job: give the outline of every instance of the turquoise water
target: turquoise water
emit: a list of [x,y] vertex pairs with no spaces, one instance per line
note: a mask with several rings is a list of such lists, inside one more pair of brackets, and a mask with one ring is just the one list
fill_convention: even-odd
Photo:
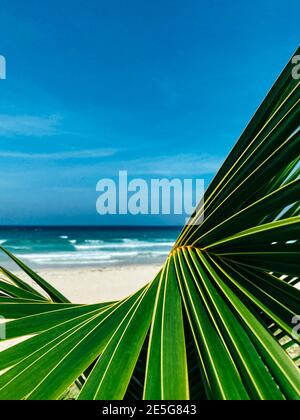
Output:
[[[151,264],[163,262],[173,245],[180,231],[180,227],[77,227],[0,227],[0,244],[22,259],[31,267],[38,268],[97,266],[127,265],[134,264]],[[8,258],[0,253],[0,265],[11,266]]]

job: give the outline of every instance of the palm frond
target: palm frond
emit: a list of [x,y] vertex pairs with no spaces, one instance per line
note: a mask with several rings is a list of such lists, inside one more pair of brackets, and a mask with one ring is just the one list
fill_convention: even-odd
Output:
[[143,399],[284,400],[300,400],[300,338],[294,334],[293,317],[300,313],[299,269],[300,253],[300,191],[299,168],[300,132],[300,81],[292,78],[292,65],[290,61],[267,96],[206,191],[204,198],[183,230],[157,277],[145,287],[122,301],[87,305],[72,304],[58,291],[8,251],[1,248],[32,280],[33,285],[28,284],[6,269],[1,267],[3,277],[0,281],[0,312],[5,319],[6,340],[26,337],[26,340],[8,348],[0,353],[0,399],[60,399],[75,382],[78,388],[78,399]]

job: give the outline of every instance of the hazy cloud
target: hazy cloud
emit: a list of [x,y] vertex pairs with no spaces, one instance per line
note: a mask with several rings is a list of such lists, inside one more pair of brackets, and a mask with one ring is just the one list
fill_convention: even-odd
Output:
[[224,161],[224,157],[218,156],[214,156],[207,154],[198,155],[186,154],[173,154],[175,155],[149,157],[133,159],[119,159],[117,158],[105,160],[87,165],[80,163],[74,167],[60,168],[58,173],[63,174],[65,170],[75,178],[83,176],[87,178],[93,177],[113,177],[118,176],[118,172],[122,170],[128,171],[128,176],[131,177],[145,176],[150,177],[166,177],[189,176],[193,176],[212,175],[216,173]]
[[36,116],[28,115],[12,115],[0,114],[0,135],[9,137],[12,136],[49,136],[57,134],[61,119],[58,115],[52,115],[45,117]]
[[119,150],[108,148],[104,148],[102,149],[78,150],[74,150],[58,152],[46,153],[28,153],[20,152],[0,151],[0,158],[29,159],[41,159],[54,160],[77,159],[87,159],[103,157],[109,157],[115,155]]
[[171,176],[173,177],[177,175],[198,175],[213,174],[217,172],[223,162],[224,158],[219,156],[214,156],[207,154],[196,155],[190,154],[177,154],[175,155],[160,156],[150,159],[145,159],[122,162],[122,166],[126,171],[126,166],[131,174],[150,175]]

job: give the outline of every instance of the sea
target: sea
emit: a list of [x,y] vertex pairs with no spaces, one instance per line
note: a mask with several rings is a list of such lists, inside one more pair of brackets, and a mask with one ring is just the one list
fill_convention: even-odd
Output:
[[[19,258],[32,268],[40,269],[45,268],[74,267],[102,267],[147,264],[158,264],[163,262],[170,251],[180,232],[182,227],[124,226],[116,227],[106,226],[84,227],[78,226],[19,227],[0,227],[0,244]],[[0,250],[0,265],[11,268],[12,264],[7,256]]]

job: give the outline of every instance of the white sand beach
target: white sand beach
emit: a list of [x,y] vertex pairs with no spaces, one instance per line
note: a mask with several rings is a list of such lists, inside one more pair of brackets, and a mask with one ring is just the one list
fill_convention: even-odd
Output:
[[137,265],[133,266],[101,268],[68,268],[46,269],[37,271],[40,275],[63,294],[73,303],[95,303],[118,300],[124,298],[141,288],[155,277],[161,267],[157,265]]
[[[60,268],[35,270],[37,273],[69,299],[73,303],[96,303],[119,300],[138,290],[154,278],[160,269],[161,265],[127,265],[129,266],[100,268],[94,267],[86,268]],[[18,276],[32,284],[26,275],[20,272],[15,272]]]

